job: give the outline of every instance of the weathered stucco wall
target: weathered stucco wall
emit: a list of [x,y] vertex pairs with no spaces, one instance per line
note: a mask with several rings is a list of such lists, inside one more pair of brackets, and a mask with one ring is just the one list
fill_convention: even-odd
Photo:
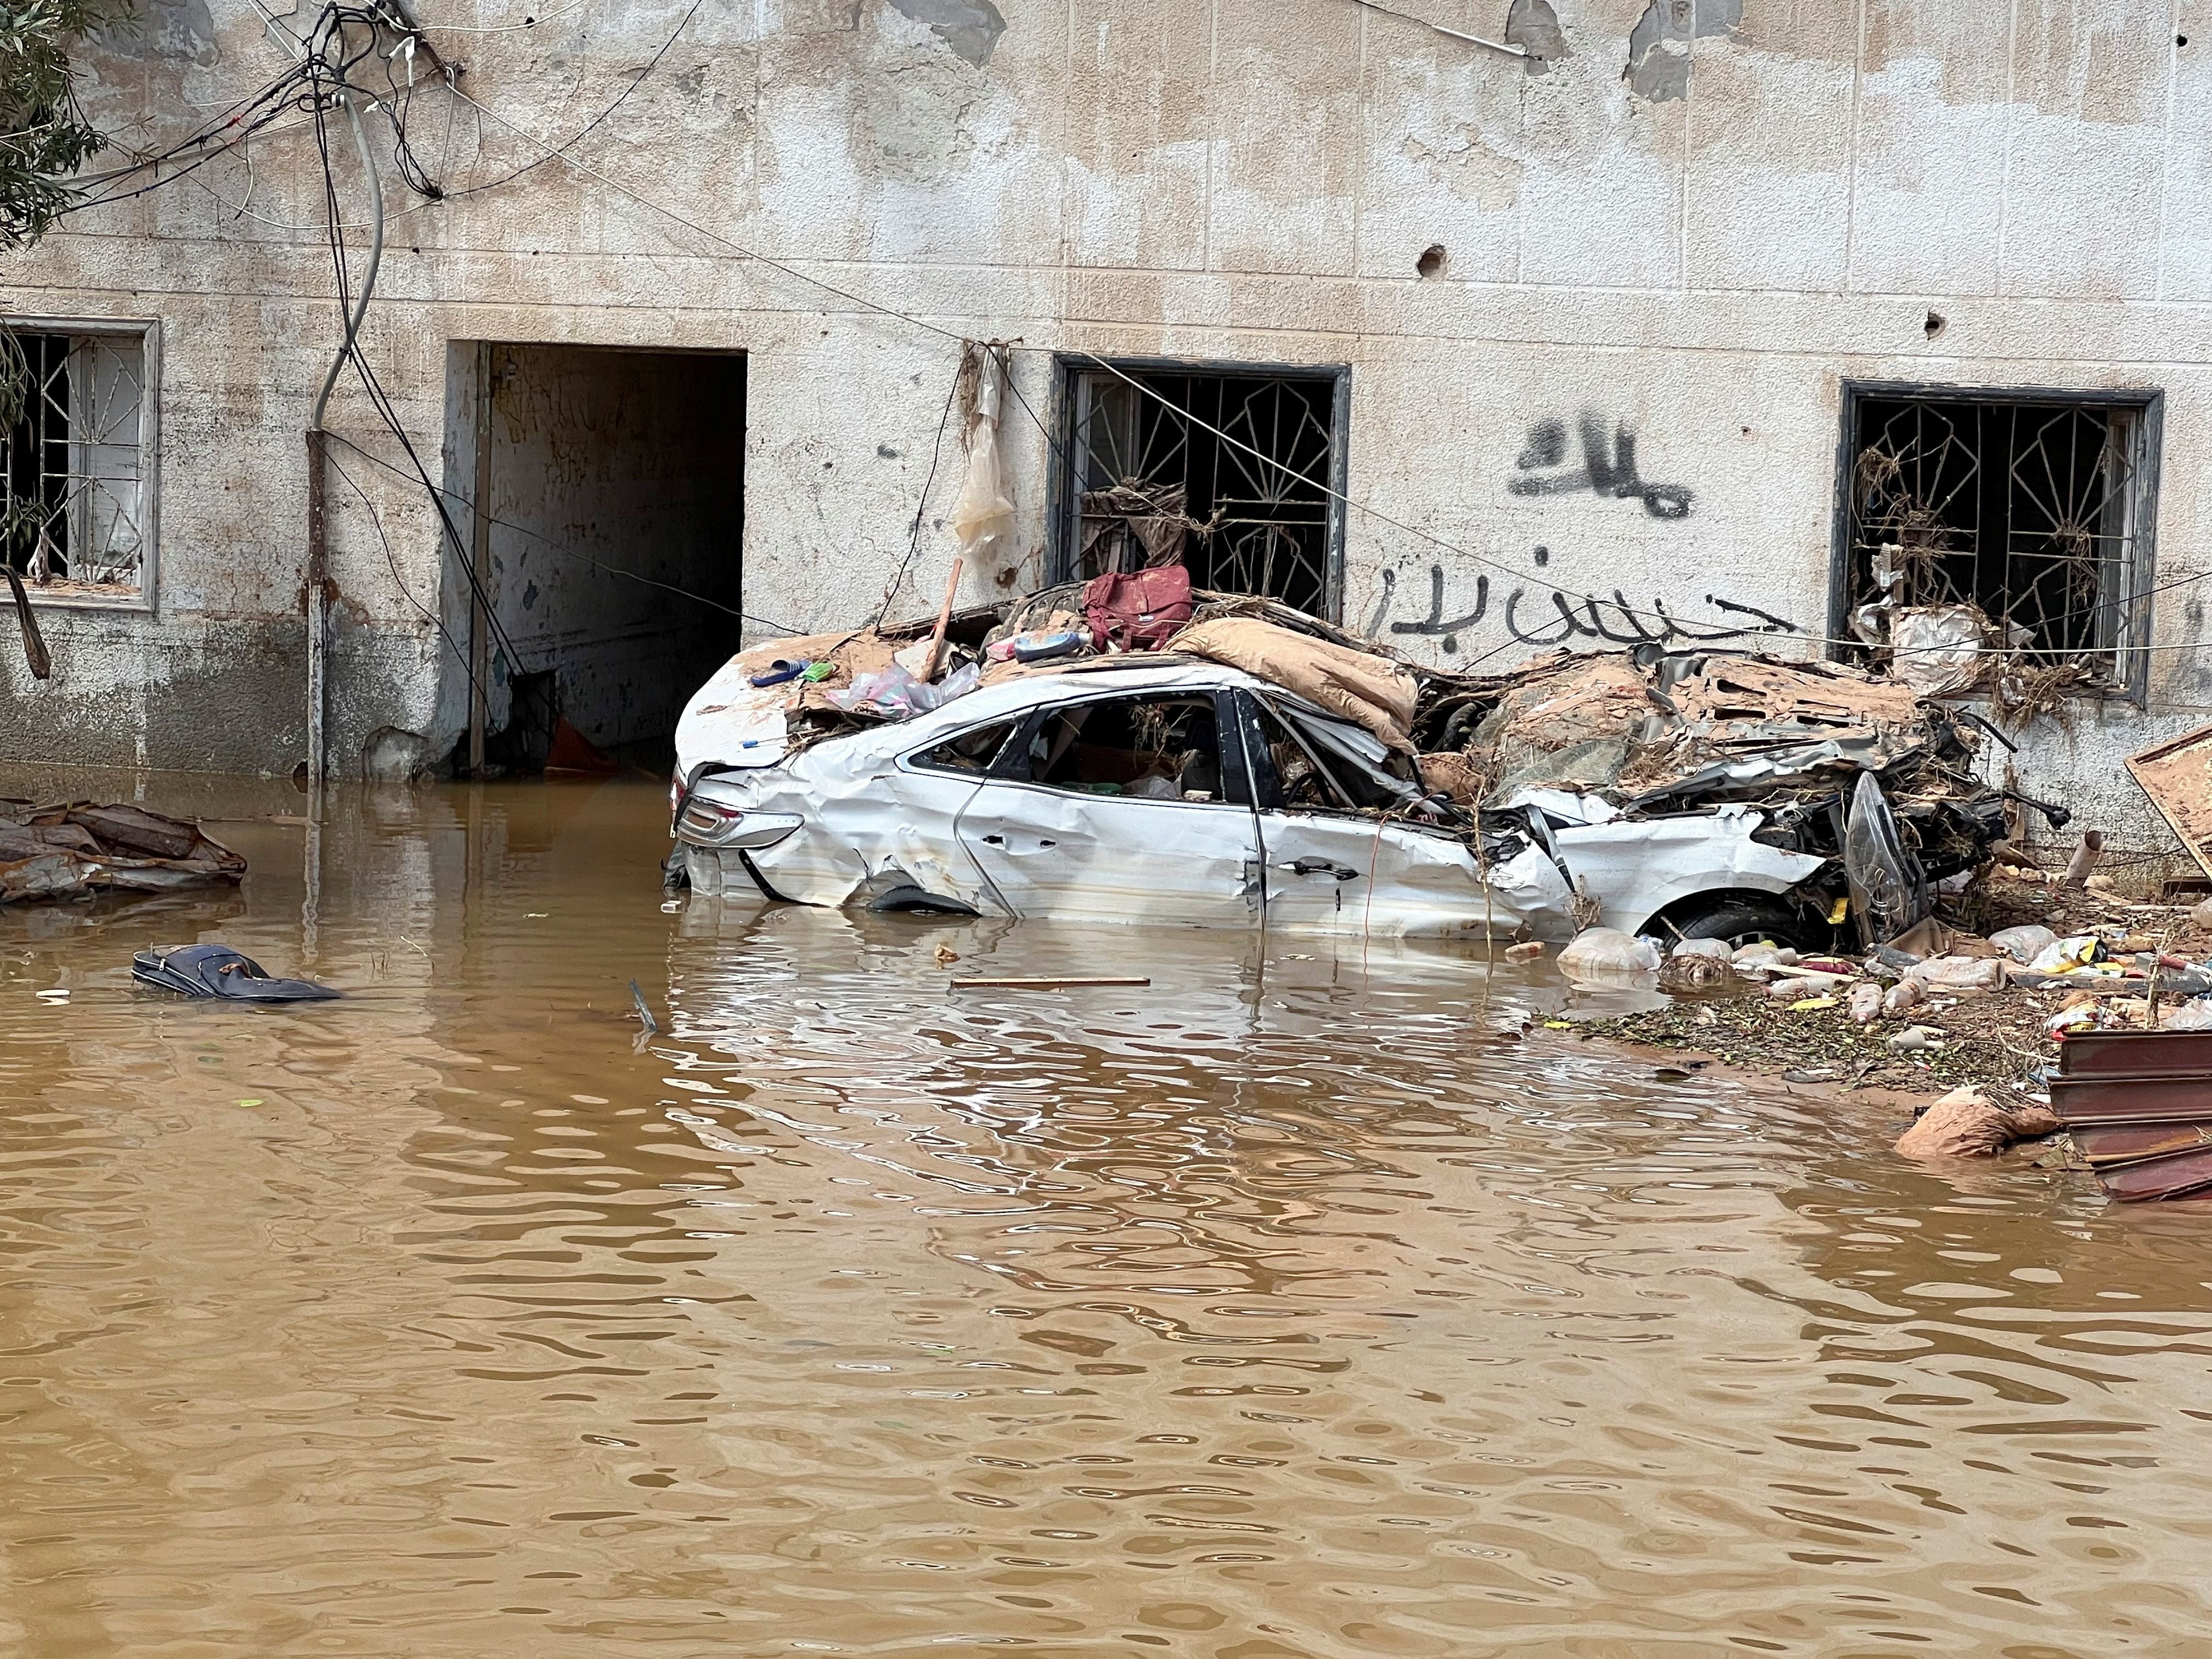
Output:
[[[1595,594],[1711,625],[1784,626],[1768,642],[1810,652],[1825,632],[1842,381],[1880,378],[1978,386],[2157,388],[2166,392],[2156,581],[2200,572],[2212,290],[2212,6],[2204,0],[1431,0],[1437,22],[1547,53],[1526,64],[1340,0],[778,0],[697,9],[648,74],[686,10],[664,0],[523,19],[489,1],[420,9],[480,109],[428,86],[410,106],[416,146],[456,193],[544,156],[514,130],[562,142],[631,90],[561,161],[434,205],[401,191],[368,350],[434,468],[446,417],[448,340],[707,347],[748,353],[744,592],[753,632],[840,623],[872,606],[899,565],[963,336],[1019,338],[1023,397],[1050,419],[1049,349],[1351,366],[1350,483],[1346,543],[1346,619],[1434,660],[1508,662]],[[150,617],[53,613],[56,679],[33,689],[6,658],[10,753],[288,769],[300,753],[301,428],[337,330],[311,137],[293,131],[148,195],[98,210],[6,270],[8,306],[21,313],[154,317],[163,337],[161,596]],[[345,597],[334,677],[335,755],[387,724],[451,740],[459,669],[416,605],[460,615],[433,514],[397,475],[340,450],[380,517],[335,480],[334,575]],[[2200,589],[2158,595],[2150,708],[2088,702],[2034,733],[2022,779],[2150,837],[2117,757],[2212,708]],[[165,131],[283,69],[286,56],[249,10],[179,0],[149,38],[98,55],[93,107]],[[1688,514],[1662,520],[1633,500],[1515,493],[1532,426],[1591,414],[1635,429],[1643,477],[1689,491]],[[976,599],[1042,571],[1048,443],[1017,404],[1009,419],[1023,565],[969,574]],[[900,611],[927,609],[945,568],[959,450],[948,434]],[[387,461],[399,457],[349,387],[331,424]],[[929,325],[878,317],[744,250]],[[362,213],[358,169],[336,150],[349,215]]]

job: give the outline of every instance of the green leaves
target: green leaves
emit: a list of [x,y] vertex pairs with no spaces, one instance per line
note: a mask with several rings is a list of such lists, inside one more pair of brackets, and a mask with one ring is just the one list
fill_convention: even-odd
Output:
[[101,148],[105,139],[85,119],[74,97],[69,48],[86,30],[129,15],[130,0],[0,0],[0,252],[24,247],[43,236],[69,204],[73,192],[69,179],[86,158]]

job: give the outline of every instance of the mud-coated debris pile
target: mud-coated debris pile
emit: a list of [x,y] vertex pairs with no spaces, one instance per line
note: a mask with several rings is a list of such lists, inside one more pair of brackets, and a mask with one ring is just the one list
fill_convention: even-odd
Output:
[[105,890],[159,892],[200,884],[239,882],[247,868],[244,858],[207,836],[195,824],[125,804],[105,805],[82,800],[43,804],[0,799],[0,902],[72,899]]

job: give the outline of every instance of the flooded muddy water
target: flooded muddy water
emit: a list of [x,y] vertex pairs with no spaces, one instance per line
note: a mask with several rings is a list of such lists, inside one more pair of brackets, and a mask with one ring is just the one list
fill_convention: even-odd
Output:
[[[288,784],[13,775],[0,793],[77,791],[234,820],[210,828],[252,860],[243,890],[0,914],[0,1650],[47,1659],[161,1656],[1124,1655],[1204,1656],[2106,1655],[2204,1651],[2203,1550],[2212,1531],[2212,1206],[2114,1212],[2086,1179],[2008,1164],[1948,1180],[1894,1158],[1887,1109],[1723,1081],[1672,1081],[1523,1021],[1570,1004],[1552,970],[1346,939],[957,923],[695,900],[663,910],[664,792],[647,781],[339,794],[312,858]],[[348,990],[346,1001],[272,1011],[185,1003],[131,986],[132,950],[204,938]],[[957,974],[1149,974],[1147,989],[952,990]],[[640,1045],[632,979],[666,1028]]]

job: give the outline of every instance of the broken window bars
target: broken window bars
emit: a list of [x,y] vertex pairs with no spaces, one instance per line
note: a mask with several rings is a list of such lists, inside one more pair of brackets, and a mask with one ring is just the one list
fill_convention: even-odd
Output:
[[[2147,601],[2157,478],[2160,398],[2156,393],[2002,392],[1846,383],[1832,633],[1846,637],[1853,612],[1890,594],[1898,607],[1975,605],[2031,665],[2080,665],[2095,683],[2144,691],[2148,629]],[[1843,648],[1838,653],[1869,658],[1872,647]]]
[[1075,580],[1182,559],[1198,586],[1269,595],[1318,615],[1334,617],[1340,603],[1342,519],[1335,493],[1343,490],[1348,370],[1248,366],[1204,368],[1145,359],[1118,365],[1157,397],[1078,356],[1059,359],[1061,378],[1060,465],[1054,482],[1055,578]]
[[13,329],[28,373],[21,417],[0,435],[0,553],[33,586],[125,597],[143,594],[151,544],[145,459],[148,452],[147,336],[143,330],[96,331],[52,327]]

